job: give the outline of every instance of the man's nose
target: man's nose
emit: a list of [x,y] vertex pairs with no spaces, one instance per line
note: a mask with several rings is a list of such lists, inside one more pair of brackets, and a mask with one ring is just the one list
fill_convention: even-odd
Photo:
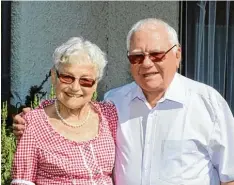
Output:
[[143,67],[148,68],[153,66],[154,64],[150,58],[149,59],[149,55],[145,55],[142,65]]

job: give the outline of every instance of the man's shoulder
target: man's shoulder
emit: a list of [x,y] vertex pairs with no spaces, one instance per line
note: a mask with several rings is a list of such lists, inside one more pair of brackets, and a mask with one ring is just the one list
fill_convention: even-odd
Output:
[[204,102],[202,104],[206,106],[206,108],[210,110],[211,111],[213,116],[215,115],[217,111],[221,111],[222,107],[225,107],[227,104],[226,100],[223,97],[216,89],[210,86],[200,82],[193,80],[190,79],[186,77],[181,76],[181,80],[185,87],[187,91],[189,99],[193,99],[198,102],[193,104],[196,105],[202,105],[198,103],[200,102]]
[[121,99],[128,95],[133,89],[137,87],[137,84],[135,82],[131,82],[131,83],[126,84],[122,86],[112,89],[105,93],[104,98],[104,100],[108,100],[113,101],[115,99]]
[[206,111],[210,116],[214,123],[217,118],[217,115],[222,113],[227,114],[224,112],[231,112],[229,107],[226,101],[223,97],[217,90],[210,86],[205,84],[188,78],[180,75],[181,82],[185,88],[186,92],[186,96],[188,101],[188,106],[191,106],[192,110],[198,110],[193,113],[197,115],[199,112],[203,112],[200,114],[205,115]]
[[204,98],[210,98],[212,96],[217,96],[217,98],[220,98],[221,95],[220,94],[217,90],[210,86],[204,83],[193,80],[184,76],[180,75],[181,82],[182,82],[184,87],[186,88],[189,93],[192,93]]

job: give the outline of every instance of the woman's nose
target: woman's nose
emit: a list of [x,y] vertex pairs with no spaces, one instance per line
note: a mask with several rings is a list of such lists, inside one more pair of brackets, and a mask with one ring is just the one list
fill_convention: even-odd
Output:
[[72,92],[73,91],[79,91],[81,88],[79,81],[79,79],[75,79],[75,80],[71,85]]

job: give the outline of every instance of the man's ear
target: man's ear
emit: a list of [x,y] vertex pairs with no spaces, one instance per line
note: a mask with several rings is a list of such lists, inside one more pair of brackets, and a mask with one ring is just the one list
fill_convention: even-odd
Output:
[[55,68],[53,68],[49,71],[51,71],[51,82],[53,85],[55,87],[57,79],[57,76]]
[[177,48],[176,55],[176,64],[177,68],[179,68],[181,60],[181,49],[180,44]]

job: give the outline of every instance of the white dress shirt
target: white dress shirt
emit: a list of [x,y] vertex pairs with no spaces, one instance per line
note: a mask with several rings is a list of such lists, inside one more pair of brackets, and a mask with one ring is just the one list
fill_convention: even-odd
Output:
[[140,88],[135,82],[126,85],[112,90],[105,94],[105,100],[113,102],[116,106],[119,118],[117,133],[116,160],[115,165],[115,177],[116,185],[220,185],[220,181],[227,182],[234,180],[234,118],[226,102],[218,92],[211,87],[201,83],[191,80],[176,73],[173,80],[165,94],[153,109],[151,108]]

